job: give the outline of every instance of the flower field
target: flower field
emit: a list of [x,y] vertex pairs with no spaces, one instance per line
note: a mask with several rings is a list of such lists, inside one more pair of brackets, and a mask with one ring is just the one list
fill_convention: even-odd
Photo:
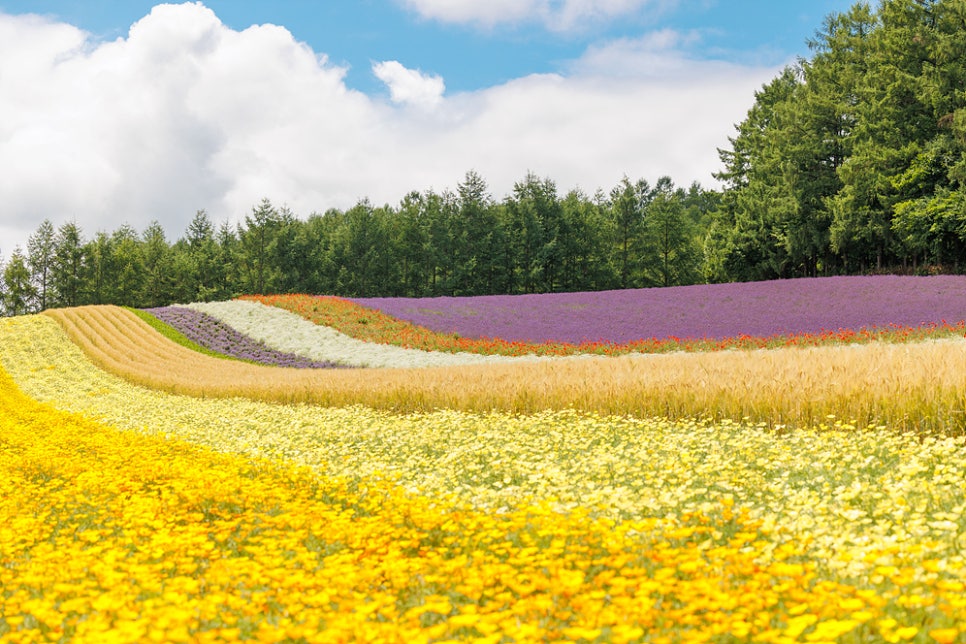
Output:
[[[168,340],[132,312],[114,307],[83,307],[0,321],[0,642],[445,642],[966,642],[966,431],[966,341],[955,336],[766,349],[531,360],[449,353],[450,364],[419,363],[424,351],[369,344],[356,369],[290,368],[219,359]],[[310,356],[317,338],[304,316],[250,302],[194,305],[236,332],[235,347],[250,339],[278,351],[326,363],[361,340],[323,328],[328,354]],[[256,337],[260,320],[272,328],[288,347],[281,350]]]
[[744,335],[759,338],[832,332],[894,326],[915,328],[966,319],[966,277],[949,275],[922,277],[886,276],[847,276],[769,281],[743,284],[720,284],[599,292],[463,298],[355,298],[351,301],[440,333],[455,333],[468,338],[498,338],[509,341],[578,343],[600,341],[621,344],[646,338],[665,339],[669,337],[723,340]]
[[953,276],[914,278],[882,276],[808,279],[733,285],[714,285],[623,291],[458,298],[392,298],[352,299],[298,295],[251,296],[244,298],[296,313],[329,330],[335,329],[360,340],[436,352],[468,352],[492,356],[620,355],[638,353],[793,347],[863,343],[872,341],[905,342],[940,337],[963,336],[966,326],[966,279]]
[[242,333],[235,328],[203,312],[184,307],[169,306],[150,309],[146,309],[148,313],[173,327],[192,341],[210,350],[223,355],[262,364],[300,368],[330,368],[337,365],[327,361],[316,361],[299,355],[295,355],[272,349],[260,342]]
[[297,314],[279,307],[259,305],[255,302],[242,300],[188,304],[190,309],[209,316],[254,340],[275,350],[304,356],[314,360],[331,361],[348,366],[369,367],[425,367],[492,363],[507,360],[502,356],[462,352],[458,354],[399,347],[386,343],[367,342],[367,338],[352,337],[327,326],[317,324]]

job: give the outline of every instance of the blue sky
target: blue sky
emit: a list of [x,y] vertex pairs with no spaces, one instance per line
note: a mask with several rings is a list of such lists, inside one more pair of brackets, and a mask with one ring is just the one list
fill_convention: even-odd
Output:
[[[615,21],[605,21],[569,31],[549,30],[534,21],[479,28],[478,24],[462,24],[425,17],[403,3],[390,0],[208,0],[204,4],[212,9],[225,24],[239,31],[253,24],[271,23],[284,26],[297,38],[330,57],[334,63],[349,65],[348,85],[366,92],[382,91],[382,85],[370,72],[369,61],[395,59],[408,66],[443,76],[450,91],[474,90],[532,73],[557,72],[595,41],[633,36],[656,29],[702,32],[703,38],[692,50],[693,56],[774,65],[809,53],[805,43],[829,13],[847,10],[853,3],[847,0],[692,0],[644,4],[642,9]],[[131,24],[148,14],[157,2],[138,0],[0,0],[0,10],[9,13],[40,13],[66,21],[104,40],[125,37]]]
[[654,180],[665,173],[679,184],[713,184],[718,152],[752,103],[754,90],[808,50],[806,43],[829,13],[847,10],[852,3],[841,0],[391,0],[279,1],[221,0],[160,7],[143,0],[0,0],[0,143],[0,169],[16,181],[0,183],[0,256],[7,256],[46,216],[56,225],[73,217],[89,235],[127,222],[140,231],[152,220],[162,221],[171,238],[179,237],[196,209],[206,209],[216,219],[239,220],[264,196],[303,215],[333,207],[346,208],[365,196],[379,203],[397,203],[408,190],[453,189],[469,169],[480,171],[498,200],[529,172],[555,179],[562,194],[573,188],[608,191],[624,176]]

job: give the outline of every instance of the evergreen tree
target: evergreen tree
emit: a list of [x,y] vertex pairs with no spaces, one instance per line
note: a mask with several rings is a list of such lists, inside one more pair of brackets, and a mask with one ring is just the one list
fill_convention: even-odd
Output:
[[140,306],[142,301],[146,278],[146,271],[141,242],[137,233],[130,225],[124,224],[111,234],[111,254],[109,268],[109,272],[111,276],[110,302],[117,305]]
[[501,241],[490,195],[486,183],[476,171],[468,171],[462,183],[458,184],[456,210],[452,219],[451,239],[454,243],[451,286],[454,295],[475,295],[492,293],[495,287],[497,267],[495,263],[498,245]]
[[238,233],[241,253],[239,258],[242,263],[243,291],[247,293],[263,294],[273,291],[272,286],[277,278],[276,267],[271,264],[277,233],[281,223],[279,212],[268,199],[263,199],[259,205],[253,208],[251,213],[245,217],[245,227],[239,227]]
[[37,301],[38,309],[42,311],[49,307],[52,299],[51,284],[52,274],[54,269],[56,245],[54,228],[49,219],[45,219],[40,225],[35,233],[28,238],[28,262],[31,272],[31,276],[37,295]]
[[33,312],[37,295],[37,291],[32,282],[27,260],[19,246],[16,246],[3,270],[3,281],[5,285],[4,300],[4,307],[8,315],[15,316]]
[[223,221],[219,226],[216,239],[217,243],[216,262],[213,274],[214,279],[211,299],[217,301],[230,299],[242,293],[242,286],[240,262],[241,251],[239,240],[235,232],[227,221]]
[[142,236],[141,254],[145,275],[141,297],[137,305],[143,307],[152,307],[165,305],[173,301],[173,257],[171,248],[166,239],[164,231],[158,221],[152,221]]
[[84,243],[80,229],[75,222],[67,222],[58,228],[55,243],[54,260],[51,276],[51,286],[55,299],[51,306],[71,307],[79,305],[81,301],[83,286],[83,273],[85,268],[84,253]]
[[420,297],[430,294],[433,265],[430,241],[429,220],[426,207],[426,199],[420,192],[414,191],[404,197],[398,209],[395,224],[391,230],[391,241],[399,268],[400,282],[400,294],[409,297]]
[[644,287],[643,265],[650,251],[646,246],[643,234],[644,226],[644,214],[653,196],[651,186],[645,179],[641,179],[634,185],[626,175],[611,192],[609,209],[615,232],[616,265],[618,273],[620,289]]
[[606,216],[607,204],[603,194],[599,194],[597,200],[592,201],[578,190],[571,190],[561,202],[561,216],[563,223],[558,241],[558,249],[560,260],[560,290],[571,292],[610,289],[617,287],[617,275],[614,269],[610,244],[614,236],[613,224]]
[[695,242],[694,226],[685,204],[686,194],[682,189],[675,189],[671,178],[664,176],[657,181],[644,218],[643,235],[645,239],[644,247],[650,249],[651,253],[646,262],[646,284],[650,286],[668,286],[694,283],[699,273],[699,262],[700,254]]

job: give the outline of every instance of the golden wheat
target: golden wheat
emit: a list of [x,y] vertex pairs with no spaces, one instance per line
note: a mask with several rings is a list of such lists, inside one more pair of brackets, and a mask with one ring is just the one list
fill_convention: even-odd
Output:
[[97,365],[130,381],[165,391],[211,397],[243,397],[272,402],[300,402],[333,406],[360,404],[402,412],[445,408],[480,411],[499,410],[524,413],[547,409],[572,408],[603,413],[642,416],[748,418],[774,425],[817,426],[831,415],[856,425],[884,423],[906,428],[963,431],[966,393],[966,342],[958,339],[905,344],[879,344],[764,350],[581,358],[529,363],[408,369],[302,370],[245,364],[201,355],[167,340],[131,312],[110,305],[47,311]]

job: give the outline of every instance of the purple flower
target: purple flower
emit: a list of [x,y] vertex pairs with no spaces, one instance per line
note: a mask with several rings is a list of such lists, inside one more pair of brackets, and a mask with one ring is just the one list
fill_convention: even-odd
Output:
[[759,337],[894,325],[914,327],[944,321],[953,324],[966,319],[966,276],[851,276],[595,292],[504,296],[416,298],[350,298],[355,302],[438,332],[455,333],[468,338],[498,338],[510,341],[542,342],[553,341],[574,343],[598,341],[621,343],[650,338],[719,339],[746,335]]
[[217,319],[205,313],[184,307],[167,306],[145,310],[164,322],[175,328],[195,343],[220,354],[268,365],[301,368],[339,368],[345,366],[329,362],[318,362],[305,357],[274,350],[241,333]]

